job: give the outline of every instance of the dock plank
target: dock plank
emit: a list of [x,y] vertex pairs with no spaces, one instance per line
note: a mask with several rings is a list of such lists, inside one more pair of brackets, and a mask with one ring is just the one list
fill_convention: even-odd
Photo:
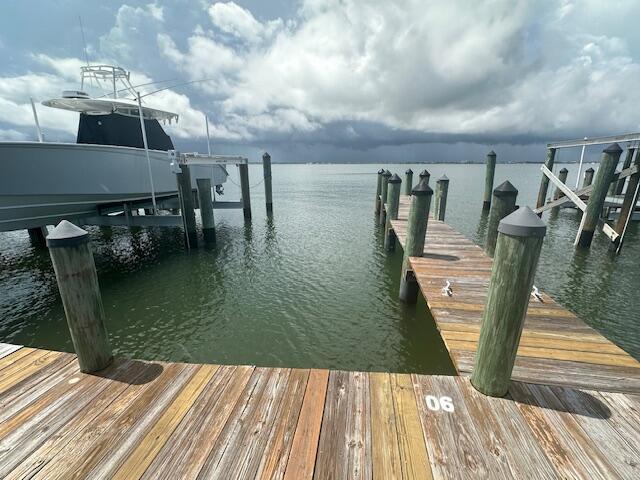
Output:
[[402,478],[402,471],[399,445],[397,441],[397,429],[390,374],[386,373],[370,373],[371,409],[372,455],[373,479]]

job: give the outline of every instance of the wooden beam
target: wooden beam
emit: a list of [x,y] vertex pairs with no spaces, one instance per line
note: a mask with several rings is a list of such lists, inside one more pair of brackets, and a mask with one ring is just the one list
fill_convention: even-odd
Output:
[[552,171],[547,168],[546,165],[542,165],[541,170],[543,174],[547,176],[569,199],[573,203],[584,212],[586,208],[586,204],[575,192],[552,173]]

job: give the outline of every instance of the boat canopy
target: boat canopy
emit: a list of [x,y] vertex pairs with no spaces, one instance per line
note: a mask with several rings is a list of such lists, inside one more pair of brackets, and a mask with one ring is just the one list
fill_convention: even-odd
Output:
[[[112,113],[116,113],[122,115],[135,117],[139,117],[138,105],[136,101],[120,98],[116,99],[112,98],[91,98],[81,95],[71,98],[67,97],[51,99],[41,103],[49,107],[79,112],[88,115],[107,115]],[[178,121],[178,114],[148,107],[142,106],[143,116],[147,119],[161,120],[170,122],[173,120]]]

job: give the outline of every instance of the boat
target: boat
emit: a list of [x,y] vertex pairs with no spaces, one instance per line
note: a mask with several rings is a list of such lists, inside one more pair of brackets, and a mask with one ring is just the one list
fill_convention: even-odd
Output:
[[[178,196],[175,169],[168,152],[174,150],[173,142],[161,125],[179,120],[178,114],[142,104],[142,99],[129,80],[129,72],[120,67],[108,65],[88,65],[81,67],[81,85],[79,90],[64,91],[61,97],[43,101],[43,106],[79,112],[79,120],[76,143],[47,142],[43,139],[34,105],[34,118],[37,128],[39,141],[0,142],[0,231],[33,228],[55,224],[64,219],[68,220],[99,215],[112,207],[125,204],[140,205]],[[209,178],[219,194],[227,178],[225,165],[191,166],[192,188],[196,187],[195,178]],[[84,91],[85,83],[90,81],[98,85],[108,84],[112,89],[108,95],[92,97]],[[120,90],[116,89],[120,83],[125,87]]]

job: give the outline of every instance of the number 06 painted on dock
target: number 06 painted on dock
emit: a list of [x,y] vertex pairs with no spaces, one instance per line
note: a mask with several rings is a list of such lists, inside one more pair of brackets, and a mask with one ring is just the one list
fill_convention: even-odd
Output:
[[447,396],[438,397],[431,395],[426,395],[425,398],[426,404],[428,409],[432,411],[437,411],[441,410],[449,413],[454,412],[455,409],[451,398]]

